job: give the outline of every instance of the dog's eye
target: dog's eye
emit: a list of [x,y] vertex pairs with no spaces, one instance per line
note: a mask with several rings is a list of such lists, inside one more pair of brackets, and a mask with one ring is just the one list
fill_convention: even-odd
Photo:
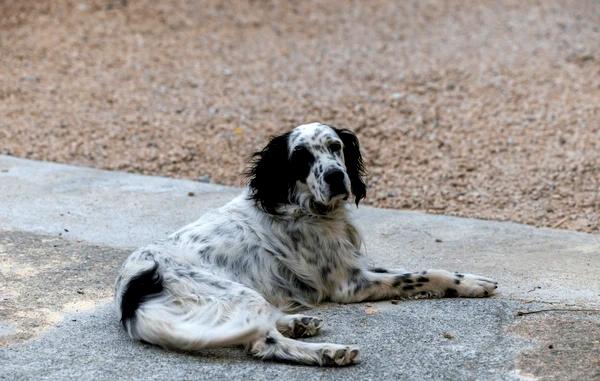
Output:
[[333,153],[339,152],[341,149],[341,144],[337,142],[335,142],[329,145],[329,150]]
[[313,157],[312,156],[306,147],[302,146],[299,146],[294,149],[292,153],[292,160],[299,161],[311,161],[309,160]]
[[298,146],[293,150],[292,155],[297,156],[304,155],[309,152],[308,151],[305,146]]

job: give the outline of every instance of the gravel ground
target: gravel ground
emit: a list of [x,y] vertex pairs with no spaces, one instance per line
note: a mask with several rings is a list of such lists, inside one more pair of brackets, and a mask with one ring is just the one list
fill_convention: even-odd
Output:
[[373,1],[247,2],[207,1],[0,1],[0,152],[17,156],[137,172],[191,178],[209,175],[212,182],[239,185],[250,154],[265,143],[267,137],[304,122],[317,120],[355,130],[360,136],[370,173],[368,203],[383,207],[415,209],[436,213],[505,220],[591,232],[600,232],[600,1]]

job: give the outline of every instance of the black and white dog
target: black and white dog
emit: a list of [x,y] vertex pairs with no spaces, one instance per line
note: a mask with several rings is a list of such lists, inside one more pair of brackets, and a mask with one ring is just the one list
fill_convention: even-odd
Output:
[[484,297],[493,293],[497,283],[485,277],[438,270],[407,272],[368,267],[366,259],[361,252],[361,237],[348,215],[346,202],[352,193],[356,205],[366,194],[363,163],[357,138],[352,132],[317,123],[299,126],[290,132],[272,139],[262,151],[256,153],[249,175],[249,186],[242,194],[224,206],[162,240],[134,252],[123,264],[116,283],[116,303],[120,320],[131,337],[165,347],[181,350],[198,350],[203,348],[242,345],[255,357],[322,365],[347,365],[356,362],[359,351],[353,346],[324,343],[307,343],[293,339],[317,334],[323,323],[321,319],[304,315],[283,313],[304,306],[313,306],[325,301],[348,303],[396,298],[443,297]]

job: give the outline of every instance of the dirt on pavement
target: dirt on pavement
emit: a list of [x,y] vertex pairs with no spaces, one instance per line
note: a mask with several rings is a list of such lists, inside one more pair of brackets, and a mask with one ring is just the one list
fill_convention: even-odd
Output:
[[369,170],[369,205],[518,222],[590,232],[600,232],[600,2],[591,0],[539,1],[322,1],[290,2],[268,1],[214,1],[58,0],[49,2],[0,0],[0,153],[22,157],[193,179],[206,175],[215,183],[241,185],[250,154],[265,144],[268,137],[305,122],[320,121],[358,132]]

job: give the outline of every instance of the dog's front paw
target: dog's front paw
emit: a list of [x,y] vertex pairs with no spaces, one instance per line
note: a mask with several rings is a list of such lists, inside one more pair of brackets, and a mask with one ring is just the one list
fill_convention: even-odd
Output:
[[321,350],[321,357],[320,364],[323,366],[345,366],[350,365],[356,363],[358,359],[359,351],[358,347],[354,346],[330,345],[329,345]]
[[323,325],[323,320],[319,318],[308,316],[299,315],[299,318],[294,319],[292,328],[291,329],[291,336],[296,338],[303,337],[308,337],[316,335],[319,331]]
[[444,297],[486,297],[492,295],[497,288],[497,282],[491,279],[478,275],[470,274],[454,273],[454,282],[453,286],[447,288]]

